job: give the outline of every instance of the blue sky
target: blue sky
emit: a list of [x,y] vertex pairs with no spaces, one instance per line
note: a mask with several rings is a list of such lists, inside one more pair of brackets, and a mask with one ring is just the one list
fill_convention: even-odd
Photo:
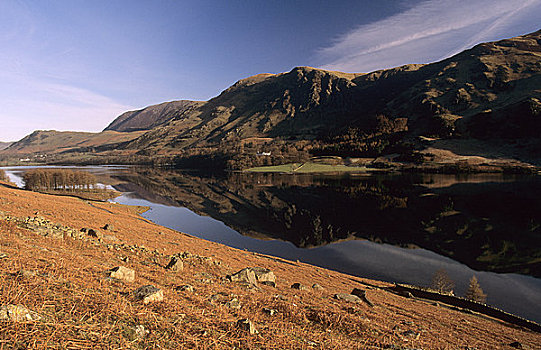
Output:
[[15,141],[37,129],[100,131],[122,112],[166,101],[182,99],[207,100],[241,78],[264,72],[277,73],[291,70],[294,66],[309,66],[352,72],[365,72],[411,63],[424,63],[442,59],[479,43],[523,34],[537,30],[541,21],[541,0],[401,0],[333,1],[247,0],[242,1],[106,0],[0,0],[0,141]]

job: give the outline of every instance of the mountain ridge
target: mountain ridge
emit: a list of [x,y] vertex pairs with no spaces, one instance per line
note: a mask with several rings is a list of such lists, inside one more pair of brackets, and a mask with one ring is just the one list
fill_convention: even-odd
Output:
[[[344,73],[309,67],[295,67],[291,71],[277,74],[265,73],[241,79],[209,101],[178,101],[168,102],[124,113],[104,129],[126,132],[136,130],[141,134],[118,143],[117,150],[136,157],[167,157],[175,163],[182,159],[222,157],[232,169],[253,165],[278,164],[312,155],[331,155],[345,157],[375,157],[386,154],[399,153],[405,160],[430,161],[425,139],[475,140],[506,143],[511,149],[507,153],[512,156],[519,152],[519,158],[539,163],[541,95],[541,30],[519,37],[481,44],[438,62],[426,64],[414,64],[366,73]],[[267,160],[256,157],[263,150],[273,150]]]

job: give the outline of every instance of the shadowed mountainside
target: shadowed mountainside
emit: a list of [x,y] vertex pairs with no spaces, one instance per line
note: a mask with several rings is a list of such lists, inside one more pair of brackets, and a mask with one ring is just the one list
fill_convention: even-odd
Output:
[[147,107],[139,110],[126,112],[118,117],[108,126],[103,130],[105,131],[110,130],[124,132],[143,130],[148,130],[158,126],[164,124],[173,119],[181,116],[182,114],[190,112],[205,102],[182,100],[178,101],[167,102]]

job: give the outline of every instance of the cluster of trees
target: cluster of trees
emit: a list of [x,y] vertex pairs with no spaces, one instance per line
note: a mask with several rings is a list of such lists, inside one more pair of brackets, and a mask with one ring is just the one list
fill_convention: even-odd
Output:
[[47,191],[53,190],[70,191],[86,191],[98,188],[97,187],[97,181],[94,175],[84,171],[76,171],[64,169],[33,169],[24,173],[23,180],[25,184],[25,189]]
[[[432,289],[433,289],[441,293],[452,293],[455,285],[444,269],[439,269],[441,270],[436,271],[432,279]],[[481,303],[485,303],[487,295],[483,291],[476,277],[472,276],[470,280],[468,288],[464,296],[466,299]]]

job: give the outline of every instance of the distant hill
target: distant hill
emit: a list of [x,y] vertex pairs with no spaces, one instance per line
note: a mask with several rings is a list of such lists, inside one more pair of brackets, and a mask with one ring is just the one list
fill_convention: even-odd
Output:
[[143,109],[124,113],[118,117],[108,126],[103,130],[105,131],[109,130],[123,132],[142,130],[148,130],[165,123],[190,111],[204,103],[201,102],[183,100],[181,101],[167,102],[147,107]]
[[[203,159],[212,160],[211,165],[215,167],[217,158],[234,168],[281,163],[317,155],[331,155],[345,157],[376,157],[387,154],[399,154],[402,160],[424,162],[452,156],[458,161],[464,155],[503,158],[519,158],[539,163],[541,151],[541,30],[527,35],[479,45],[439,62],[421,65],[410,65],[368,73],[342,73],[301,66],[282,74],[261,74],[241,80],[207,102],[175,101],[125,113],[112,122],[105,130],[141,132],[135,137],[125,136],[116,148],[135,157],[167,157],[182,165],[195,167]],[[25,144],[16,144],[8,150],[32,150]],[[258,156],[263,151],[270,156],[265,158]]]
[[2,150],[7,148],[14,142],[0,142],[0,150]]
[[45,130],[38,130],[20,140],[10,145],[4,152],[12,154],[55,154],[77,150],[82,151],[92,152],[94,148],[99,147],[113,146],[137,137],[143,133],[141,132],[124,133],[113,131],[107,131],[100,133],[80,132]]

